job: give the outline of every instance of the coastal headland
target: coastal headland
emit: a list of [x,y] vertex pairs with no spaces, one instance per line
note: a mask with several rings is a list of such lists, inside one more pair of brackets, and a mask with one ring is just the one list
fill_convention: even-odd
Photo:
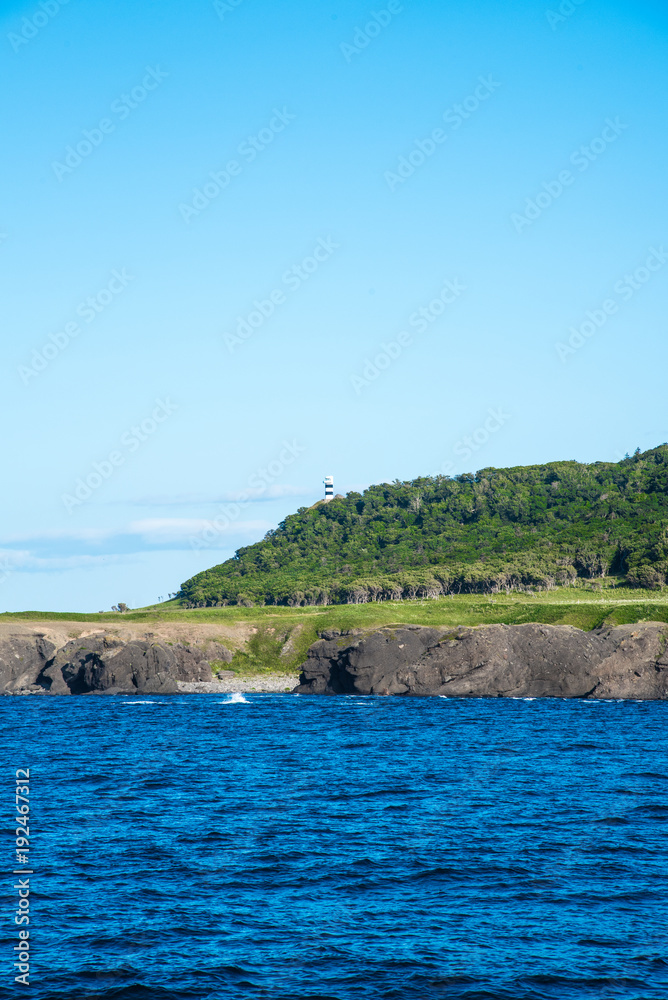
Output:
[[[497,696],[523,690],[527,696],[664,698],[663,674],[668,625],[668,600],[655,592],[620,587],[614,578],[541,592],[500,596],[462,595],[440,599],[296,608],[269,607],[184,609],[173,602],[126,613],[80,614],[34,612],[0,615],[0,693],[29,695],[269,692],[443,694],[453,696]],[[409,642],[396,641],[405,631]]]

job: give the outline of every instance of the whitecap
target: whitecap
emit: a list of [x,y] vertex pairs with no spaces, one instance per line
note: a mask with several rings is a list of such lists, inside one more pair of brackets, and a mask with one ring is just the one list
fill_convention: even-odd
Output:
[[248,704],[250,703],[241,692],[235,692],[230,695],[230,697],[225,701],[218,702],[218,704],[224,705],[237,704]]

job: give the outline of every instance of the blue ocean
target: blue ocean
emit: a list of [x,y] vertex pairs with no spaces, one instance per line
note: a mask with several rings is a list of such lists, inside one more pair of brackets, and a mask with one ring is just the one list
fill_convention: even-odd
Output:
[[[540,700],[466,700],[295,696],[289,694],[232,696],[0,698],[5,791],[5,890],[1,998],[27,996],[35,1000],[381,1000],[667,1000],[668,989],[668,703]],[[14,778],[18,768],[30,768],[30,986],[14,983]]]

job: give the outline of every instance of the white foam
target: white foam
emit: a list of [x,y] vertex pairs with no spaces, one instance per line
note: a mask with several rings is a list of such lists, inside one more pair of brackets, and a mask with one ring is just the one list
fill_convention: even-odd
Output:
[[244,696],[241,692],[235,692],[230,695],[229,699],[225,700],[217,703],[223,705],[238,704],[249,704],[248,700]]

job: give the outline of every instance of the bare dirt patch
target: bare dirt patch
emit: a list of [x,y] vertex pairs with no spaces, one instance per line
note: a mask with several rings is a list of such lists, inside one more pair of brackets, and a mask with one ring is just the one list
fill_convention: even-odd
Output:
[[137,640],[159,641],[204,646],[213,641],[224,645],[232,652],[243,647],[257,630],[255,626],[245,623],[234,623],[228,624],[186,622],[164,623],[151,623],[150,627],[136,622],[100,623],[99,627],[89,622],[68,621],[48,623],[41,621],[32,622],[25,619],[19,622],[0,621],[0,638],[19,635],[24,636],[32,635],[43,636],[60,648],[73,639],[94,635],[112,635],[124,641]]

